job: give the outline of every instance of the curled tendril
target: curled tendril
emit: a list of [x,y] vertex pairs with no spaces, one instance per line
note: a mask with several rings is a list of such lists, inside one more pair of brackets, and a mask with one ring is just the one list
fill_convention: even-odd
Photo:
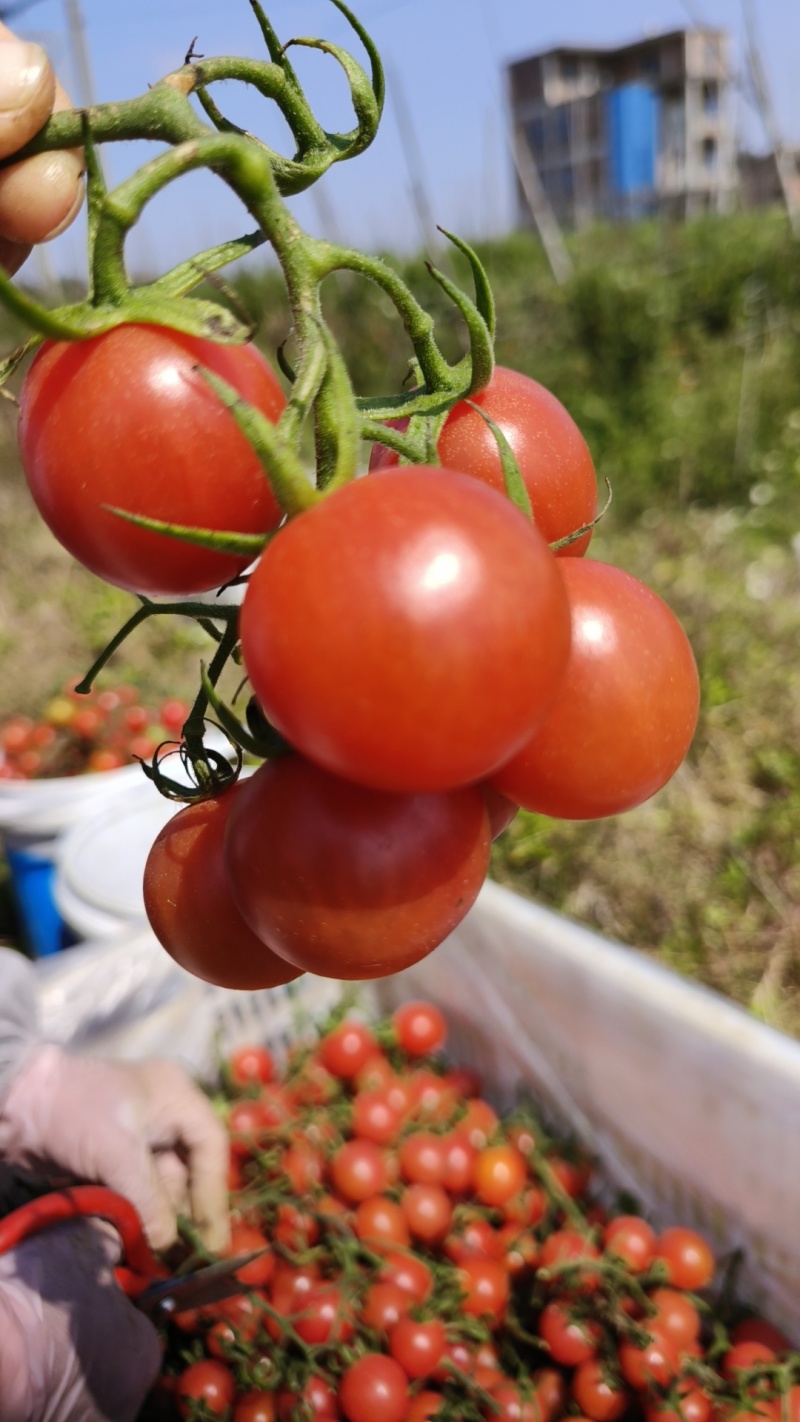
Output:
[[[147,777],[164,797],[176,802],[193,803],[219,795],[237,781],[242,765],[242,754],[239,746],[223,727],[212,721],[205,722],[223,733],[234,751],[233,764],[230,757],[203,744],[202,738],[188,737],[182,741],[164,741],[157,748],[150,762],[135,756]],[[188,784],[165,775],[161,767],[163,763],[176,753],[180,758],[181,764],[189,780]]]

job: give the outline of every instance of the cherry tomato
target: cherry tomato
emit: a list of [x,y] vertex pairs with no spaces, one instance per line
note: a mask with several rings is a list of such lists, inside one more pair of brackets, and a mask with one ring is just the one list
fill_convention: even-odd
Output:
[[394,1284],[408,1292],[417,1303],[424,1303],[433,1291],[433,1275],[425,1261],[416,1254],[398,1252],[388,1252],[379,1272],[380,1279]]
[[684,1227],[674,1226],[664,1231],[658,1238],[656,1243],[655,1256],[667,1266],[670,1283],[681,1289],[696,1290],[705,1287],[712,1279],[715,1266],[714,1256],[706,1240],[695,1231]]
[[[488,385],[470,399],[501,428],[515,455],[531,504],[535,522],[548,543],[560,540],[595,518],[597,503],[595,468],[586,441],[569,413],[553,394],[532,378],[498,365]],[[472,476],[502,492],[505,488],[496,438],[483,418],[464,400],[451,409],[438,440],[437,452],[442,465]],[[374,445],[369,468],[378,469],[395,465],[399,457],[385,446]],[[562,550],[562,555],[578,556],[586,550],[592,533],[586,534]]]
[[444,1322],[440,1319],[416,1320],[404,1315],[394,1326],[389,1335],[389,1347],[391,1356],[399,1363],[408,1378],[417,1379],[431,1375],[443,1357],[447,1340]]
[[402,1114],[392,1102],[386,1090],[359,1092],[352,1100],[352,1131],[354,1135],[372,1140],[379,1144],[385,1144],[395,1139],[402,1121]]
[[449,1194],[438,1184],[411,1184],[404,1190],[401,1201],[402,1210],[413,1238],[430,1247],[443,1241],[451,1224],[453,1208]]
[[393,1358],[369,1352],[351,1364],[343,1374],[339,1389],[339,1402],[347,1422],[404,1422],[409,1399],[408,1383],[405,1372]]
[[278,1395],[277,1412],[278,1422],[296,1422],[297,1415],[302,1415],[309,1422],[335,1422],[339,1415],[334,1390],[321,1376],[311,1374],[300,1393],[296,1394],[288,1391],[283,1391]]
[[398,1155],[401,1175],[407,1182],[437,1184],[442,1182],[445,1174],[447,1149],[444,1137],[429,1131],[421,1130],[407,1136],[399,1144]]
[[405,1422],[430,1422],[437,1417],[444,1401],[441,1393],[428,1389],[424,1389],[416,1394],[411,1400],[408,1410],[405,1416]]
[[601,1330],[596,1321],[575,1316],[567,1303],[562,1300],[551,1300],[542,1311],[539,1319],[538,1332],[548,1347],[553,1360],[560,1364],[572,1367],[596,1357]]
[[572,1379],[572,1396],[582,1413],[594,1422],[615,1422],[627,1409],[630,1395],[624,1387],[614,1384],[606,1378],[603,1364],[595,1359],[590,1359],[577,1366]]
[[267,546],[249,582],[240,617],[243,657],[255,693],[268,717],[294,747],[337,774],[374,788],[404,792],[442,790],[486,778],[524,745],[549,708],[566,670],[571,622],[557,562],[537,530],[509,501],[476,481],[448,470],[408,467],[347,484],[286,525]]
[[654,1254],[656,1237],[655,1233],[645,1220],[633,1215],[621,1215],[613,1218],[606,1227],[603,1238],[605,1251],[623,1260],[633,1272],[640,1273],[649,1266]]
[[504,1144],[496,1146],[488,1146],[480,1151],[475,1162],[473,1176],[475,1195],[480,1202],[489,1206],[503,1206],[521,1191],[527,1177],[527,1165],[524,1157],[513,1145]]
[[276,1403],[276,1393],[257,1390],[251,1390],[238,1396],[235,1404],[232,1422],[275,1422],[279,1415]]
[[734,1379],[739,1371],[748,1369],[763,1364],[773,1363],[777,1361],[777,1355],[773,1348],[759,1341],[753,1340],[736,1342],[722,1358],[720,1369],[722,1376],[728,1380]]
[[502,1264],[493,1259],[476,1256],[464,1258],[458,1270],[458,1280],[465,1294],[461,1307],[469,1316],[488,1317],[491,1322],[500,1321],[504,1315],[509,1295],[509,1276]]
[[629,1339],[622,1340],[619,1345],[618,1354],[620,1371],[624,1380],[636,1391],[646,1391],[653,1383],[664,1388],[676,1375],[680,1365],[678,1350],[670,1339],[654,1331],[652,1325],[648,1320],[647,1328],[651,1335],[650,1341],[640,1346]]
[[179,1410],[182,1417],[187,1418],[192,1415],[198,1401],[204,1403],[207,1410],[215,1416],[225,1416],[234,1401],[236,1387],[233,1373],[224,1363],[214,1360],[203,1360],[188,1366],[180,1376],[177,1389]]
[[236,1085],[243,1086],[258,1083],[267,1083],[273,1079],[275,1072],[275,1063],[271,1052],[263,1045],[245,1045],[235,1050],[230,1056],[228,1062],[228,1069],[231,1079]]
[[790,1341],[784,1333],[768,1321],[756,1316],[752,1316],[742,1320],[731,1330],[730,1335],[732,1343],[749,1342],[759,1342],[765,1344],[777,1353],[788,1351],[792,1346]]
[[378,1281],[370,1286],[364,1297],[360,1317],[365,1327],[387,1333],[414,1305],[414,1300],[408,1291],[393,1283]]
[[618,568],[597,561],[570,559],[561,564],[572,615],[572,649],[566,673],[548,715],[526,745],[490,779],[494,788],[529,810],[566,819],[594,819],[627,810],[652,796],[670,779],[688,750],[696,725],[699,702],[699,683],[695,662],[686,635],[671,610],[653,591]]
[[372,1141],[354,1139],[346,1142],[337,1149],[330,1162],[331,1179],[338,1194],[350,1203],[358,1203],[381,1193],[388,1183],[385,1153]]
[[410,1231],[401,1205],[385,1195],[376,1194],[362,1201],[356,1209],[353,1224],[356,1235],[373,1249],[384,1248],[389,1245],[402,1248],[410,1245]]
[[225,852],[229,876],[240,912],[256,934],[301,969],[345,979],[369,979],[400,970],[427,955],[460,921],[476,898],[489,864],[489,824],[481,792],[472,786],[449,792],[405,796],[368,789],[334,777],[301,757],[288,755],[264,763],[250,779],[239,783],[228,825]]
[[495,1422],[541,1422],[539,1409],[533,1396],[524,1392],[518,1385],[506,1379],[491,1388],[491,1402],[482,1407],[482,1415],[488,1422],[490,1418]]
[[667,1288],[656,1288],[650,1294],[650,1300],[655,1308],[655,1312],[647,1315],[644,1325],[671,1339],[681,1353],[696,1342],[700,1332],[700,1315],[692,1301],[679,1291]]
[[223,860],[223,838],[229,816],[248,783],[243,780],[218,797],[190,804],[176,814],[160,831],[148,855],[144,875],[144,903],[151,927],[164,948],[184,969],[220,987],[243,989],[266,988],[293,981],[302,970],[279,956],[248,926],[235,904]]
[[269,1248],[266,1239],[260,1230],[247,1224],[234,1222],[231,1227],[231,1238],[226,1254],[230,1257],[258,1252],[256,1257],[237,1271],[236,1278],[248,1287],[258,1288],[270,1282],[275,1272],[275,1256]]
[[106,581],[137,593],[185,596],[218,586],[244,570],[250,559],[188,544],[126,522],[108,510],[107,506],[181,525],[258,534],[276,527],[282,517],[260,463],[241,430],[196,367],[210,368],[274,423],[286,403],[276,376],[253,346],[225,346],[158,327],[130,324],[79,342],[44,342],[31,367],[21,393],[19,431],[21,459],[35,503],[54,535],[77,560]]
[[711,1398],[693,1379],[679,1379],[676,1386],[680,1411],[668,1398],[650,1396],[645,1401],[645,1414],[646,1422],[709,1422],[715,1409]]
[[334,1076],[345,1079],[355,1078],[378,1048],[373,1034],[365,1024],[354,1020],[344,1022],[323,1037],[319,1044],[318,1051],[319,1058],[328,1071]]
[[445,1018],[439,1009],[432,1003],[425,1001],[412,1001],[403,1004],[395,1010],[392,1016],[392,1023],[399,1046],[410,1056],[415,1057],[428,1055],[439,1050],[445,1043],[447,1032]]

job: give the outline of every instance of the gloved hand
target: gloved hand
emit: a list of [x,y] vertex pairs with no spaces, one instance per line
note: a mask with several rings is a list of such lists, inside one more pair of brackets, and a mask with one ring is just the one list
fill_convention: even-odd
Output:
[[0,1154],[9,1164],[106,1185],[127,1197],[138,1210],[152,1247],[162,1251],[177,1239],[176,1213],[190,1213],[208,1249],[222,1250],[230,1242],[227,1185],[228,1145],[225,1131],[205,1097],[176,1063],[154,1059],[133,1063],[74,1057],[55,1045],[34,1046],[19,1065],[0,1107]]
[[159,1370],[161,1350],[154,1326],[127,1299],[113,1279],[113,1268],[119,1258],[119,1238],[111,1228],[77,1220],[33,1237],[0,1259],[0,1410],[4,1422],[133,1422]]
[[[12,274],[25,260],[33,244],[55,237],[69,225],[81,207],[83,157],[79,150],[67,152],[44,153],[0,171],[0,266]],[[31,139],[53,112],[71,107],[69,99],[56,80],[48,58],[39,45],[20,41],[0,22],[0,159],[11,155]]]

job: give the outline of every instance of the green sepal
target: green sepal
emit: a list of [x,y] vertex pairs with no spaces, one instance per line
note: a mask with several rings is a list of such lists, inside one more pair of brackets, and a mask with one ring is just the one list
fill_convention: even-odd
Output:
[[496,311],[493,293],[485,269],[476,252],[466,241],[440,226],[438,229],[468,260],[472,272],[475,290],[475,304],[487,327],[490,337],[494,341],[496,330]]
[[245,402],[233,387],[202,365],[197,365],[196,369],[215,392],[231,414],[253,449],[261,464],[274,495],[281,509],[290,516],[309,508],[318,501],[319,495],[308,479],[299,459],[277,428],[259,410]]
[[259,555],[272,535],[246,534],[229,531],[219,531],[189,527],[139,515],[112,505],[102,504],[102,508],[127,522],[144,529],[171,537],[181,542],[215,551],[254,559]]
[[483,419],[490,429],[496,442],[502,470],[506,495],[528,518],[533,519],[533,513],[527,489],[521,475],[516,458],[506,436],[498,424],[480,407],[471,400],[466,402]]
[[213,272],[252,252],[265,243],[267,237],[260,230],[208,249],[172,269],[148,285],[138,288],[139,292],[148,292],[162,297],[179,298],[184,296]]
[[493,341],[488,325],[474,302],[429,261],[426,265],[429,272],[457,307],[467,326],[470,343],[470,376],[467,394],[476,394],[489,383],[494,369],[494,354]]
[[201,663],[200,672],[202,688],[225,733],[245,752],[265,759],[275,755],[285,753],[288,747],[276,731],[271,738],[255,737],[221,698],[210,678],[205,663]]
[[606,502],[594,519],[549,545],[553,552],[557,552],[575,542],[587,533],[591,533],[606,515],[612,501],[612,487],[609,479],[605,476],[604,481],[607,491],[607,497]]
[[[331,0],[334,5],[346,19],[366,50],[370,60],[372,88],[378,111],[379,121],[384,107],[386,89],[384,71],[379,52],[370,35],[344,0]],[[352,153],[360,152],[362,148],[352,149]],[[361,146],[366,147],[372,136]]]
[[37,333],[29,337],[3,360],[0,363],[0,391],[5,386],[28,354],[41,344],[43,337]]

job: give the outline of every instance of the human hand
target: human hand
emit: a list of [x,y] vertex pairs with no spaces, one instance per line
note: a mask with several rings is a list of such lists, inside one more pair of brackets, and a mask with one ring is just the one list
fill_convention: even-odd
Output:
[[107,1227],[76,1220],[29,1239],[0,1258],[0,1370],[3,1422],[133,1422],[158,1372],[161,1359],[161,1349],[154,1326],[128,1300],[114,1280],[113,1269],[120,1259],[119,1237]]
[[[83,158],[79,150],[37,154],[21,163],[0,169],[0,265],[11,275],[25,260],[33,245],[60,234],[72,221],[81,207]],[[10,156],[31,139],[53,113],[71,107],[69,99],[56,80],[49,60],[40,45],[19,40],[0,22],[0,159]]]
[[9,1164],[104,1184],[125,1196],[137,1208],[152,1246],[162,1251],[177,1240],[176,1214],[190,1213],[208,1249],[223,1250],[229,1242],[227,1177],[228,1145],[225,1131],[202,1092],[176,1063],[158,1058],[134,1063],[75,1057],[50,1044],[35,1048],[20,1065],[0,1109],[0,1154]]

